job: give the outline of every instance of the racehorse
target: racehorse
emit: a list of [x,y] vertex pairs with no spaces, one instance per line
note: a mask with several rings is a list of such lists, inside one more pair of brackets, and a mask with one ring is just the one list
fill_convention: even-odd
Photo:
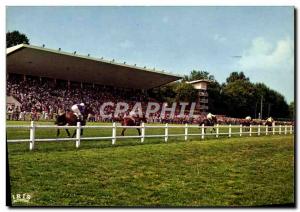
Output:
[[[215,124],[217,124],[217,120],[216,116],[212,116],[212,118],[210,119],[204,118],[199,124],[199,126],[202,126],[204,123],[204,126],[210,126],[212,127],[211,132],[212,134],[212,129],[215,133],[216,131],[216,129],[214,127]],[[204,128],[204,132],[206,133],[206,128]]]
[[[140,118],[140,117],[135,118],[135,121],[134,121],[129,117],[125,117],[120,120],[120,122],[122,126],[140,126],[142,122],[147,123],[147,120],[144,114],[143,117]],[[124,134],[127,128],[123,128],[122,132],[121,133],[122,136],[124,136]],[[141,135],[140,128],[136,128],[138,132],[139,136]]]
[[267,126],[268,126],[268,131],[271,131],[272,129],[272,127],[274,122],[273,118],[272,121],[270,121],[267,119],[264,125]]
[[[66,125],[71,126],[77,126],[78,119],[76,115],[75,115],[73,111],[67,110],[66,112],[61,115],[58,115],[56,118],[55,124],[58,126],[64,126]],[[80,122],[81,126],[85,126],[88,114],[88,110],[86,110],[86,111],[83,115],[83,117],[81,121]],[[69,131],[67,128],[65,129],[69,137],[71,136]],[[57,129],[57,138],[60,134],[60,129]],[[76,131],[75,129],[73,135],[72,133],[72,138],[75,137]],[[81,135],[83,135],[83,129],[81,129]]]
[[252,120],[243,119],[241,122],[242,127],[245,127],[246,131],[250,131],[250,125],[252,124]]

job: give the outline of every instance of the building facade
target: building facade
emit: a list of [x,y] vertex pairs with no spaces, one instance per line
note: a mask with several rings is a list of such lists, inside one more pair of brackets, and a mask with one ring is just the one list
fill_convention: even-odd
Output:
[[196,102],[197,104],[196,109],[202,114],[207,114],[209,109],[208,104],[208,97],[207,86],[210,82],[211,81],[207,80],[201,79],[203,80],[197,80],[188,82],[186,83],[192,84],[194,88],[198,91],[198,96]]

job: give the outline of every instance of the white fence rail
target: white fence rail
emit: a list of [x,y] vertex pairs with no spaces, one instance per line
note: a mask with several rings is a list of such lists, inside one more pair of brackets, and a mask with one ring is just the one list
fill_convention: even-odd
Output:
[[[7,125],[6,128],[20,128],[29,130],[29,139],[10,139],[6,141],[10,143],[21,142],[29,142],[29,149],[32,150],[34,149],[35,142],[44,141],[76,141],[76,148],[80,148],[80,142],[83,140],[111,140],[113,145],[116,143],[117,139],[133,138],[137,138],[141,139],[142,144],[145,140],[145,138],[163,138],[166,143],[170,137],[183,136],[185,141],[187,141],[189,136],[200,136],[202,140],[207,136],[214,136],[217,138],[221,135],[227,135],[229,138],[233,135],[239,135],[240,137],[245,134],[252,137],[255,133],[257,136],[273,134],[271,135],[280,134],[293,134],[294,129],[292,125],[280,125],[276,126],[274,125],[271,127],[260,125],[250,125],[249,127],[245,127],[241,125],[233,125],[225,126],[215,125],[215,133],[205,133],[205,129],[209,128],[211,129],[212,127],[201,125],[203,126],[184,124],[186,125],[168,125],[168,124],[156,126],[152,125],[145,125],[143,122],[141,126],[118,126],[115,122],[111,125],[99,126],[81,126],[79,121],[76,126],[66,126],[44,125],[36,125],[32,120],[30,126],[22,125]],[[76,134],[75,138],[36,138],[36,129],[76,129]],[[112,136],[104,137],[81,137],[81,129],[93,129],[112,129]],[[141,131],[141,135],[127,136],[117,136],[117,128],[139,128]],[[146,128],[164,129],[164,134],[156,135],[146,135]],[[173,128],[185,129],[183,134],[170,134],[168,130]],[[198,128],[200,133],[189,133],[189,128]],[[220,132],[221,128],[229,130],[226,132]],[[233,129],[240,129],[235,132],[232,132]],[[245,130],[242,129],[249,129]]]

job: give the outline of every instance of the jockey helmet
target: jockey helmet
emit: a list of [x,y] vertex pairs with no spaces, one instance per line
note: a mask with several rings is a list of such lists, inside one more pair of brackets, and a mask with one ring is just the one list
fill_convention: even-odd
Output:
[[81,107],[85,106],[84,103],[80,103],[80,106],[83,106]]

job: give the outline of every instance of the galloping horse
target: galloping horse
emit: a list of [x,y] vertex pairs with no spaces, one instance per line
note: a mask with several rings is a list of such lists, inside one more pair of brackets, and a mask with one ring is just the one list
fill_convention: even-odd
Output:
[[272,119],[271,117],[267,119],[264,125],[267,126],[268,126],[268,131],[271,131],[272,129],[273,123],[275,122],[273,118]]
[[[140,118],[140,117],[135,118],[135,122],[129,117],[124,117],[124,118],[120,120],[121,125],[124,126],[140,126],[142,122],[147,123],[147,120],[144,114],[143,117]],[[122,132],[121,133],[122,136],[124,136],[124,134],[127,128],[123,128]],[[141,135],[140,128],[136,128],[139,134],[140,135]]]
[[[67,110],[64,114],[60,115],[59,114],[56,118],[55,124],[58,126],[66,126],[64,125],[73,126],[77,126],[77,124],[78,120],[76,115],[75,115],[73,111]],[[86,111],[83,115],[83,117],[81,121],[80,122],[81,126],[85,126],[86,125],[86,121],[88,114],[87,109]],[[67,128],[65,129],[68,135],[68,137],[70,137],[70,133],[68,129]],[[60,129],[57,129],[57,138],[60,134]],[[72,137],[75,137],[76,131],[75,129]],[[83,129],[81,129],[81,136],[83,133]]]
[[242,127],[245,127],[246,131],[250,131],[250,125],[252,124],[252,120],[247,119],[243,119],[241,122]]
[[[204,123],[204,126],[210,126],[212,127],[211,134],[213,129],[214,132],[216,132],[216,129],[214,127],[215,124],[217,124],[217,120],[216,116],[212,116],[212,118],[210,119],[204,118],[199,124],[199,126],[202,126]],[[206,128],[204,128],[204,132],[206,133]]]

